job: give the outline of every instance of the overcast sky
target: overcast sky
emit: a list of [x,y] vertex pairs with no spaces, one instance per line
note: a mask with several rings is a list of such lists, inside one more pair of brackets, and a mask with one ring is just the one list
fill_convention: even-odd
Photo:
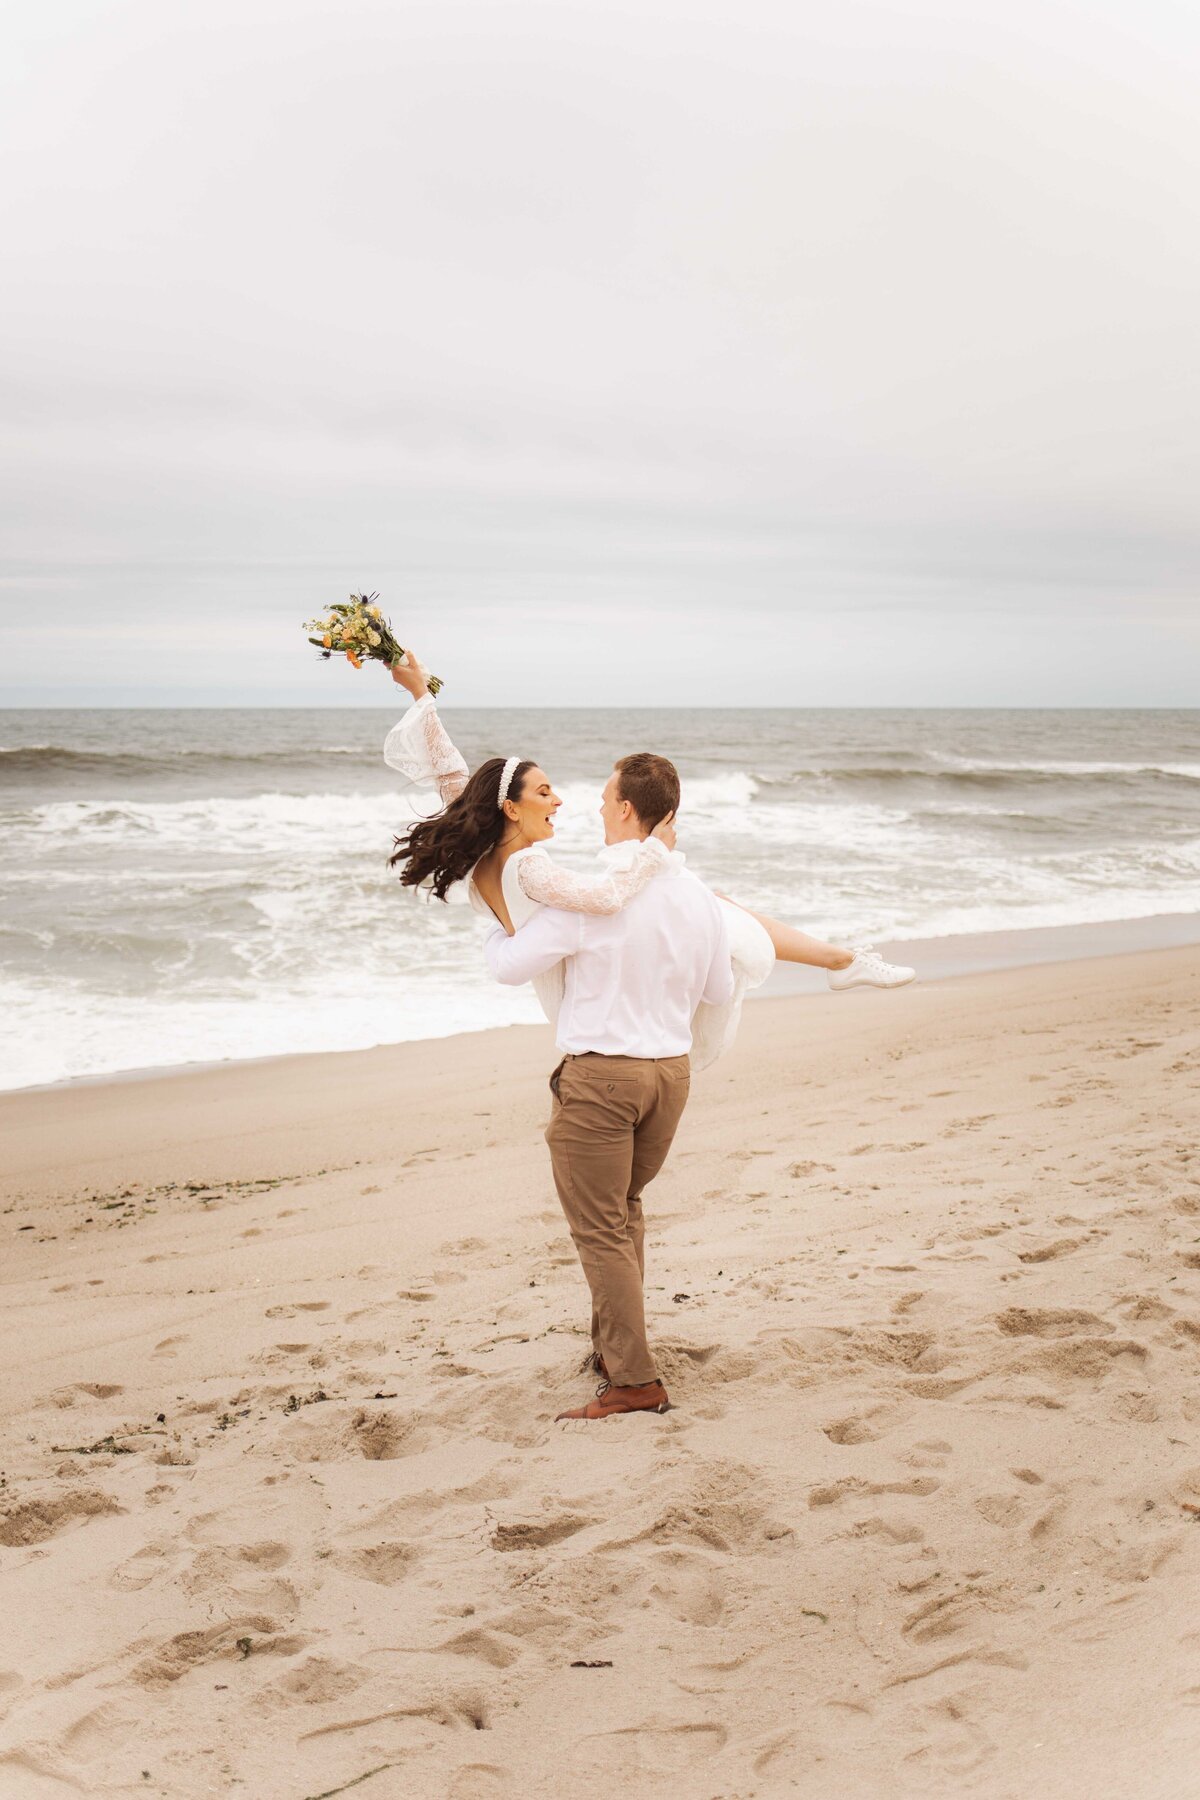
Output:
[[0,47],[0,225],[7,269],[0,298],[0,703],[378,702],[387,677],[314,662],[297,625],[325,602],[367,583],[463,704],[1200,704],[1200,107],[1200,14],[1190,0],[904,0],[540,0],[204,0],[13,0]]

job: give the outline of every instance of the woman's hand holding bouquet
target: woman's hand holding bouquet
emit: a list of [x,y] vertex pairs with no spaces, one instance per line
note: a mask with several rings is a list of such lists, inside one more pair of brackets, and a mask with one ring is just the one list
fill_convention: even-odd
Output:
[[427,693],[436,692],[433,682],[429,677],[426,669],[413,652],[406,652],[391,668],[392,679],[409,693],[414,700],[422,698]]

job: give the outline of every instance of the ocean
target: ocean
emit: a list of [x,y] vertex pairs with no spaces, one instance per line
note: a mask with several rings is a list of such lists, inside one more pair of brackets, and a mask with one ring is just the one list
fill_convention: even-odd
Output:
[[[117,1071],[427,1038],[541,1017],[530,994],[491,985],[480,957],[481,924],[459,895],[446,905],[401,891],[385,864],[394,833],[435,800],[406,787],[381,761],[391,708],[0,711],[0,1088]],[[565,799],[556,842],[563,859],[583,869],[600,840],[599,793],[615,755],[648,747],[673,757],[684,777],[679,846],[703,877],[740,900],[837,941],[891,941],[1154,916],[1200,909],[1200,711],[612,710],[473,710],[444,707],[442,717],[472,766],[490,754],[534,756]]]

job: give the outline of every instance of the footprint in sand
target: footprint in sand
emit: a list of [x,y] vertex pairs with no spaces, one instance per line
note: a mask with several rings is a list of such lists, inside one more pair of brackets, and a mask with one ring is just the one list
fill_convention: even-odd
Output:
[[427,1436],[419,1427],[415,1416],[385,1411],[371,1412],[361,1407],[348,1414],[334,1403],[327,1403],[292,1415],[285,1424],[278,1441],[288,1455],[300,1462],[336,1461],[357,1455],[369,1461],[393,1460],[415,1453],[426,1446]]
[[24,1684],[24,1677],[15,1670],[0,1670],[0,1719],[6,1715],[18,1692]]
[[277,1559],[268,1562],[268,1566],[278,1566],[288,1558],[289,1553],[287,1546],[276,1540],[256,1540],[248,1535],[243,1536],[247,1523],[255,1519],[252,1506],[244,1505],[236,1507],[195,1514],[185,1525],[184,1534],[189,1543],[232,1550],[253,1549],[260,1544],[277,1554]]
[[708,1762],[724,1748],[729,1733],[723,1726],[709,1723],[659,1724],[649,1721],[641,1726],[631,1726],[611,1731],[590,1733],[576,1740],[570,1762],[583,1775],[590,1774],[612,1787],[650,1778],[680,1776]]
[[1055,1497],[1038,1515],[1029,1526],[1027,1534],[1031,1542],[1039,1545],[1054,1535],[1067,1510],[1066,1501],[1060,1497]]
[[937,1478],[930,1476],[915,1476],[888,1482],[870,1482],[858,1477],[848,1476],[831,1483],[817,1485],[809,1491],[808,1502],[810,1509],[836,1504],[848,1496],[870,1497],[888,1495],[928,1497],[939,1490],[941,1484]]
[[[1100,1380],[1110,1373],[1118,1359],[1127,1356],[1142,1364],[1149,1354],[1145,1346],[1133,1339],[1102,1338],[1082,1338],[1047,1345],[1032,1361],[1055,1376],[1087,1380]],[[1028,1404],[1062,1405],[1046,1397],[1028,1396]]]
[[171,1574],[179,1563],[179,1546],[172,1540],[162,1540],[148,1543],[113,1569],[108,1578],[108,1585],[121,1591],[137,1591]]
[[1030,1335],[1045,1338],[1061,1338],[1074,1337],[1085,1331],[1101,1334],[1113,1333],[1114,1325],[1095,1314],[1081,1309],[1044,1309],[1012,1307],[994,1317],[999,1330],[1009,1336]]
[[850,1416],[822,1428],[826,1436],[835,1444],[850,1446],[876,1441],[880,1433],[870,1426],[866,1418],[862,1417]]
[[293,1317],[300,1312],[308,1312],[313,1313],[328,1310],[332,1303],[328,1301],[299,1302],[274,1306],[266,1309],[265,1314],[266,1318],[288,1318]]
[[42,1543],[72,1526],[93,1518],[121,1513],[125,1510],[110,1496],[97,1490],[83,1490],[27,1501],[0,1512],[0,1546],[23,1547]]
[[475,1627],[458,1634],[435,1647],[439,1651],[465,1657],[477,1658],[494,1668],[507,1668],[518,1659],[520,1652],[518,1647],[482,1627]]
[[316,1655],[308,1657],[296,1667],[288,1670],[272,1684],[272,1691],[281,1695],[294,1704],[321,1705],[344,1698],[355,1691],[371,1678],[371,1672],[359,1665]]
[[251,1356],[250,1362],[261,1367],[276,1367],[281,1363],[311,1350],[314,1346],[308,1341],[291,1341],[278,1343]]
[[1145,1320],[1160,1321],[1172,1317],[1176,1310],[1153,1296],[1144,1294],[1125,1294],[1118,1297],[1118,1305],[1121,1316],[1132,1323]]
[[597,1548],[604,1553],[642,1543],[673,1546],[702,1546],[728,1554],[732,1549],[754,1547],[787,1535],[789,1528],[776,1523],[768,1514],[758,1473],[736,1463],[715,1458],[697,1478],[687,1483],[668,1504],[661,1504],[652,1520],[641,1529],[605,1542]]
[[485,1763],[463,1764],[452,1776],[446,1791],[447,1800],[505,1800],[518,1791],[507,1771],[497,1764]]
[[1004,1493],[993,1493],[977,1497],[974,1503],[976,1511],[989,1523],[1004,1528],[1014,1527],[1022,1522],[1025,1515],[1024,1505],[1018,1496]]
[[828,1752],[816,1739],[796,1729],[789,1729],[772,1735],[754,1755],[752,1765],[755,1775],[780,1785],[780,1791],[802,1791],[802,1785],[811,1781],[814,1767],[826,1760]]
[[1057,1259],[1068,1254],[1088,1242],[1085,1236],[1060,1238],[1044,1245],[1026,1251],[1018,1252],[1018,1260],[1024,1264],[1036,1264]]
[[717,1625],[725,1612],[725,1577],[710,1552],[666,1547],[655,1552],[648,1567],[639,1578],[639,1586],[645,1585],[648,1576],[647,1595],[676,1621],[708,1628]]
[[141,1725],[137,1708],[127,1702],[112,1701],[92,1708],[75,1719],[57,1735],[55,1746],[78,1764],[96,1760],[111,1752],[117,1742],[129,1739]]
[[927,1741],[903,1757],[903,1780],[916,1780],[918,1792],[927,1792],[930,1779],[936,1773],[958,1777],[972,1774],[995,1755],[996,1745],[982,1727],[970,1719],[968,1709],[974,1698],[964,1692],[943,1699],[928,1707],[923,1728]]
[[276,1631],[282,1623],[293,1623],[300,1608],[300,1595],[293,1583],[271,1572],[279,1565],[268,1560],[264,1563],[255,1560],[256,1552],[269,1557],[280,1551],[287,1561],[287,1548],[268,1543],[260,1546],[206,1547],[195,1552],[188,1567],[181,1575],[179,1584],[183,1593],[207,1605],[210,1613],[227,1613],[235,1608],[270,1616]]
[[953,1452],[953,1447],[948,1441],[940,1439],[918,1440],[905,1455],[903,1460],[911,1466],[943,1468]]
[[394,1586],[402,1582],[419,1557],[419,1553],[412,1545],[396,1540],[381,1540],[372,1543],[342,1547],[334,1552],[331,1559],[334,1565],[344,1573],[384,1586]]
[[903,1517],[874,1514],[858,1521],[839,1535],[846,1538],[876,1537],[895,1546],[910,1546],[924,1542],[925,1534],[921,1527]]
[[577,1515],[565,1515],[556,1519],[532,1522],[501,1523],[492,1531],[491,1542],[493,1549],[504,1552],[541,1548],[558,1543],[595,1523],[591,1518]]
[[901,1623],[901,1633],[910,1643],[919,1644],[938,1642],[966,1630],[975,1628],[987,1621],[994,1603],[983,1589],[969,1585],[929,1598],[913,1610]]
[[751,1350],[722,1350],[717,1346],[689,1346],[668,1342],[656,1346],[660,1375],[672,1395],[687,1400],[692,1407],[705,1398],[721,1400],[721,1405],[704,1416],[720,1417],[728,1403],[720,1391],[730,1384],[752,1379],[762,1373],[762,1360],[758,1353]]
[[1185,1541],[1183,1534],[1177,1534],[1156,1543],[1124,1546],[1117,1550],[1101,1565],[1104,1575],[1112,1582],[1119,1584],[1143,1583],[1147,1581],[1171,1558],[1184,1549]]
[[170,1686],[198,1666],[216,1661],[241,1662],[245,1655],[237,1640],[248,1638],[253,1655],[273,1654],[291,1656],[305,1648],[308,1640],[303,1635],[283,1635],[278,1632],[276,1621],[266,1615],[252,1612],[234,1617],[212,1627],[181,1632],[161,1641],[130,1671],[130,1679],[139,1686],[151,1690]]

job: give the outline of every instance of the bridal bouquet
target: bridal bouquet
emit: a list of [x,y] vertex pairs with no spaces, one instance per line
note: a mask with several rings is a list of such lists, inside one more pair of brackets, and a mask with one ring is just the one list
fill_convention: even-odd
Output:
[[[329,609],[328,616],[307,621],[304,629],[320,634],[309,638],[309,642],[319,649],[323,659],[328,660],[335,654],[343,654],[355,668],[361,668],[364,659],[379,660],[391,666],[406,659],[406,654],[397,642],[389,622],[384,619],[375,594],[350,594],[348,603],[334,603]],[[431,693],[436,696],[444,683],[423,669]]]

